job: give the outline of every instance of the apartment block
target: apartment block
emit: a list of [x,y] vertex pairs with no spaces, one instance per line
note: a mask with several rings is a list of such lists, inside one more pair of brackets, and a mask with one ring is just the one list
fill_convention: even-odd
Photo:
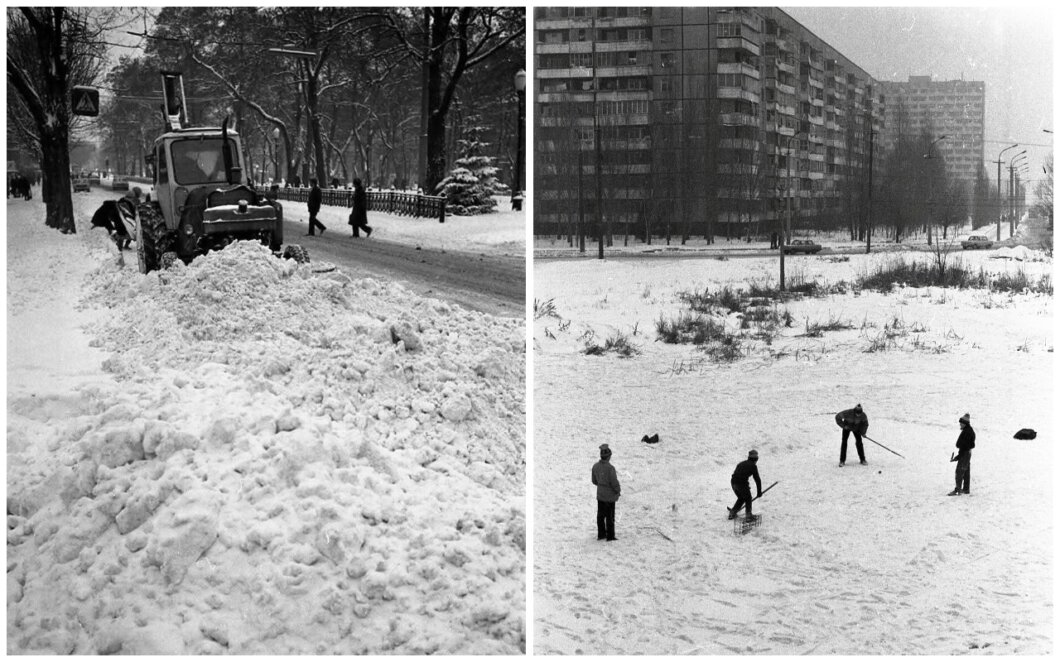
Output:
[[814,227],[853,227],[864,213],[873,143],[883,129],[883,98],[879,84],[856,65],[778,8],[652,7],[538,7],[534,16],[535,233],[566,233],[573,224],[606,221],[614,232],[740,237],[778,232],[781,220],[790,216],[795,231],[812,221]]
[[957,80],[934,81],[931,76],[910,76],[907,82],[882,82],[881,86],[888,100],[885,116],[885,128],[883,144],[888,147],[895,145],[901,136],[909,137],[928,136],[933,140],[942,136],[947,136],[935,144],[934,150],[944,159],[949,176],[969,182],[969,191],[985,162],[984,140],[985,130],[985,82]]

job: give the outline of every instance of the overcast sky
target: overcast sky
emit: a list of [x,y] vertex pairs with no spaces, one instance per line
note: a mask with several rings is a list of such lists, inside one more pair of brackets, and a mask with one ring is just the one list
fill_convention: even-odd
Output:
[[[910,75],[930,75],[936,80],[985,81],[986,95],[985,159],[997,159],[999,151],[1017,141],[1022,146],[1005,154],[1005,158],[1026,149],[1031,168],[1027,178],[1041,177],[1041,163],[1052,148],[1052,136],[1041,129],[1053,130],[1053,41],[1055,15],[1043,2],[1031,4],[1014,2],[1002,6],[948,7],[783,7],[784,11],[878,80],[907,81]],[[996,165],[987,172],[996,173]]]

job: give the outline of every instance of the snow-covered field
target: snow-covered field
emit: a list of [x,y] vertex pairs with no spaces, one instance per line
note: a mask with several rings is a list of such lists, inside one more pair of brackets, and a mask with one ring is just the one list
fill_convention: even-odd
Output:
[[273,653],[519,653],[525,646],[525,325],[523,320],[488,316],[415,295],[395,284],[322,272],[274,258],[256,244],[239,244],[164,274],[139,275],[131,251],[123,268],[103,231],[87,227],[93,209],[79,209],[78,234],[65,236],[45,227],[39,196],[32,202],[7,201],[7,653]]
[[[1053,648],[1053,531],[1054,313],[1052,296],[902,287],[890,294],[851,291],[781,302],[793,322],[768,343],[757,339],[735,363],[714,363],[693,346],[658,342],[654,324],[689,310],[677,295],[776,279],[777,258],[655,259],[534,261],[534,299],[540,314],[533,323],[534,652],[540,654],[961,654],[1052,654]],[[732,469],[754,447],[764,485],[780,483],[754,504],[763,524],[744,536],[735,535],[724,509],[736,500],[728,484]],[[609,443],[623,489],[616,513],[617,542],[596,541],[595,494],[589,475],[601,443]],[[795,256],[787,261],[788,275],[825,284],[852,280],[892,254]],[[903,455],[903,459],[866,440],[867,466],[859,466],[851,438],[847,466],[838,467],[840,434],[833,415],[860,402],[870,419],[869,436]],[[949,497],[955,464],[948,462],[966,411],[978,435],[972,462],[971,496]],[[1033,277],[1054,271],[1052,261],[1009,260],[995,250],[951,255],[991,273],[1022,270]],[[641,352],[630,357],[584,355],[585,342],[600,343],[623,333]],[[1038,430],[1036,441],[1016,441],[1012,434],[1024,426]],[[850,326],[806,338],[807,325]],[[931,253],[913,251],[905,259],[933,260]],[[740,316],[723,318],[731,331],[740,328]],[[641,436],[658,433],[657,445],[641,444]]]

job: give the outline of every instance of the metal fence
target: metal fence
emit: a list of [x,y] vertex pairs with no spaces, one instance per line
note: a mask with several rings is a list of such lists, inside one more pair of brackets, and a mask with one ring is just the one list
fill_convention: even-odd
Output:
[[[367,191],[368,210],[422,218],[437,218],[440,223],[445,223],[446,202],[443,196],[430,196],[414,193],[387,190],[389,191]],[[354,190],[350,189],[321,189],[323,205],[351,208]],[[278,189],[278,198],[281,200],[304,203],[308,201],[310,188],[285,187]]]

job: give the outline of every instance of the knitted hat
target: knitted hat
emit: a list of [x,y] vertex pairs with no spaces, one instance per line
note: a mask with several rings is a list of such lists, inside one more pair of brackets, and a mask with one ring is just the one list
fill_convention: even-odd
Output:
[[964,415],[960,417],[959,422],[965,423],[966,424],[970,424],[970,414],[966,413]]
[[600,446],[600,455],[602,459],[608,458],[613,454],[607,443]]
[[855,411],[860,413],[861,412],[863,411],[862,408],[861,404],[857,404],[854,409]]
[[748,454],[748,459],[752,459],[757,460],[758,458],[758,454],[757,450],[750,450]]

